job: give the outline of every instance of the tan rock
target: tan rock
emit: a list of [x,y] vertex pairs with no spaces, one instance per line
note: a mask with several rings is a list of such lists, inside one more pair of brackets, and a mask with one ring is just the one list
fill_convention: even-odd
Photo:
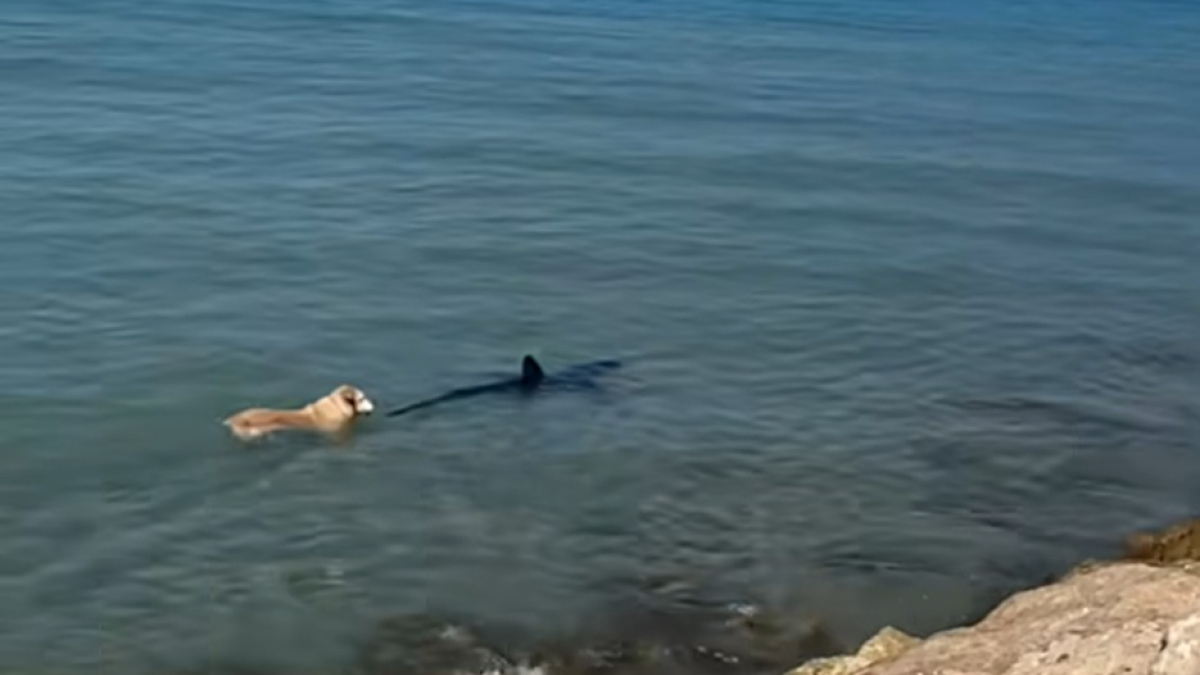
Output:
[[873,664],[894,658],[905,652],[920,643],[919,639],[906,634],[889,626],[884,628],[861,647],[857,656]]
[[[1200,675],[1200,576],[1174,567],[1154,567],[1139,563],[1120,563],[1078,572],[1057,583],[1011,596],[977,625],[937,634],[890,660],[855,670],[840,671],[857,675]],[[826,675],[821,670],[802,675]]]
[[1200,673],[1200,613],[1172,626],[1168,632],[1166,645],[1157,660],[1152,670],[1152,675],[1175,675],[1179,673]]
[[920,640],[890,627],[886,627],[861,646],[856,655],[825,658],[813,660],[790,672],[789,675],[854,675],[867,667],[896,657],[920,643]]
[[788,675],[855,675],[865,668],[865,664],[854,655],[849,656],[831,657],[814,659],[789,672]]

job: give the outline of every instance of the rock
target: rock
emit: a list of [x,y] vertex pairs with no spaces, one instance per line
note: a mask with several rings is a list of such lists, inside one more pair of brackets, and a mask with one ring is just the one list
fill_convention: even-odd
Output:
[[1172,626],[1168,632],[1167,643],[1154,666],[1151,675],[1175,675],[1179,673],[1200,673],[1200,615],[1193,616]]
[[1177,524],[1157,532],[1139,532],[1129,535],[1124,541],[1125,559],[1168,564],[1186,561],[1200,561],[1200,517]]
[[507,673],[513,670],[513,662],[473,629],[462,623],[431,615],[411,615],[385,619],[376,628],[359,653],[357,671],[366,675],[459,675],[465,673]]
[[867,664],[855,655],[847,656],[822,658],[813,660],[792,671],[787,675],[854,675],[862,670]]
[[908,635],[891,627],[885,627],[861,647],[857,655],[873,664],[894,658],[920,643],[919,639]]
[[877,661],[856,670],[797,670],[794,675],[1003,675],[1198,675],[1200,671],[1200,575],[1176,566],[1153,566],[1135,562],[1119,562],[1079,571],[1056,583],[1013,595],[975,626],[947,631],[933,636],[886,661]]
[[792,671],[788,675],[853,675],[872,665],[887,661],[896,657],[920,643],[919,640],[891,627],[886,627],[861,646],[856,655],[816,659]]
[[709,588],[666,578],[647,584],[611,587],[608,601],[584,620],[567,631],[535,643],[521,663],[546,675],[741,675],[779,672],[807,659],[844,652],[824,623],[785,613],[744,599],[734,600]]
[[625,609],[605,617],[605,622],[538,644],[528,659],[528,665],[547,675],[725,675],[778,672],[802,659],[839,653],[825,625],[816,621],[797,623],[782,615],[754,605],[657,604]]

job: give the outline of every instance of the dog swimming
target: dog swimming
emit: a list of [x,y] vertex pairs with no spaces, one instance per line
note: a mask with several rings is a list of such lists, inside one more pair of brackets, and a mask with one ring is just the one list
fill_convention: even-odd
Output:
[[359,388],[348,385],[341,385],[324,397],[300,409],[286,410],[263,408],[253,408],[241,411],[223,421],[238,438],[245,440],[255,439],[282,430],[301,430],[316,431],[335,435],[347,431],[358,418],[372,413],[374,405]]

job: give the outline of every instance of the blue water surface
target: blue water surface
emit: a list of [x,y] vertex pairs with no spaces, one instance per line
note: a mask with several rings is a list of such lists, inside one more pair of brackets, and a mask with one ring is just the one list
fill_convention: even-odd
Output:
[[[382,615],[438,609],[549,634],[593,611],[614,579],[673,574],[827,621],[851,643],[888,622],[917,633],[954,624],[994,590],[1010,590],[1092,555],[1110,555],[1125,532],[1197,514],[1200,492],[1200,3],[1162,0],[1025,1],[617,0],[7,0],[0,22],[0,667],[38,673],[148,672],[209,659],[303,665],[308,673],[344,661],[355,639]],[[232,442],[219,420],[241,407],[300,405],[350,381],[387,409],[515,368],[526,351],[552,369],[601,357],[626,360],[598,391],[471,399],[404,418],[368,420],[348,446],[287,436],[248,448]]]

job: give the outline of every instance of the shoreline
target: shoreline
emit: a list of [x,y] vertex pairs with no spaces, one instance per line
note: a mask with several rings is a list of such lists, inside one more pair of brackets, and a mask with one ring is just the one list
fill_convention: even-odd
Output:
[[[797,616],[674,578],[643,578],[625,602],[610,607],[592,623],[564,627],[554,636],[533,636],[512,626],[481,624],[461,615],[429,613],[378,617],[372,630],[360,637],[352,658],[328,672],[349,675],[1036,675],[1200,675],[1200,521],[1199,517],[1156,532],[1138,532],[1127,537],[1120,558],[1082,561],[1059,576],[1018,589],[956,625],[918,638],[886,625],[852,652],[819,616]],[[295,675],[295,668],[218,659],[178,664],[148,672],[242,675]]]
[[938,632],[921,639],[886,626],[852,654],[813,659],[790,671],[788,675],[1148,675],[1200,675],[1200,518],[1178,523],[1158,532],[1137,532],[1125,538],[1125,555],[1113,560],[1090,560],[1080,563],[1057,580],[1012,594],[978,622]]

